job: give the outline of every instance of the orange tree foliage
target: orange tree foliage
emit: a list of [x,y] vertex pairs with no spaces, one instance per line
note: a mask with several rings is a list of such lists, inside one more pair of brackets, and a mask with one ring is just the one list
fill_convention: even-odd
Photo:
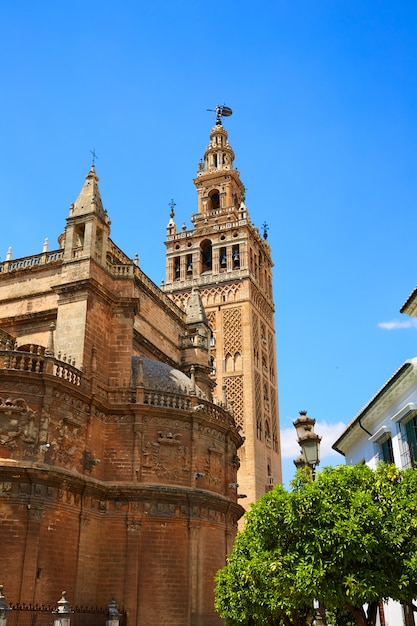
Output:
[[381,465],[375,472],[364,465],[340,467],[323,469],[313,482],[305,472],[298,472],[289,492],[280,486],[264,495],[247,513],[245,529],[238,535],[227,565],[216,576],[216,607],[229,626],[304,626],[312,621],[314,598],[335,613],[352,616],[348,620],[360,626],[375,625],[377,604],[389,597],[409,604],[417,594],[417,470],[401,470],[391,465]]

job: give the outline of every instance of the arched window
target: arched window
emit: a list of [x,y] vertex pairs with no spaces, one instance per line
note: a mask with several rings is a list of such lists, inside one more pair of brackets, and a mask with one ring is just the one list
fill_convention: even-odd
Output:
[[228,353],[225,358],[225,372],[233,372],[234,370],[234,361],[232,355],[231,355]]
[[222,247],[221,249],[220,247],[219,258],[219,262],[220,268],[221,270],[225,270],[227,267],[227,258],[226,247]]
[[180,257],[175,257],[174,262],[174,270],[175,280],[176,280],[180,279]]
[[201,272],[203,273],[212,271],[212,245],[210,240],[204,240],[201,244],[200,248],[201,250]]
[[264,383],[263,388],[263,393],[264,405],[265,409],[269,411],[269,398],[268,387],[266,383]]
[[193,271],[193,267],[192,256],[190,253],[188,256],[187,254],[187,276],[192,275]]
[[260,440],[262,440],[262,424],[260,418],[257,418],[256,426],[257,434],[257,438]]
[[268,444],[271,444],[271,435],[269,422],[267,419],[265,422],[265,439]]
[[219,208],[220,208],[220,198],[219,191],[215,189],[209,193],[209,210],[215,210]]
[[232,256],[233,264],[233,268],[235,269],[239,269],[240,267],[240,251],[238,243],[237,245],[233,246]]

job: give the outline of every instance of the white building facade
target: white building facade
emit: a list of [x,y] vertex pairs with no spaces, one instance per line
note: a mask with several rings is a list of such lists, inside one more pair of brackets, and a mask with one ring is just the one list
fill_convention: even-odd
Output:
[[[363,463],[374,469],[380,461],[392,463],[403,469],[415,467],[417,462],[417,357],[405,362],[368,403],[351,421],[333,446],[335,450],[344,456],[347,464],[351,465]],[[411,608],[390,600],[380,607],[377,626],[415,626],[417,621]]]

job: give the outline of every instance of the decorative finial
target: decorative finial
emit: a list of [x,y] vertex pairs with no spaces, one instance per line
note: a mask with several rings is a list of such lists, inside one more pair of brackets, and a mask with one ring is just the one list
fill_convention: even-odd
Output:
[[268,238],[268,233],[269,227],[267,223],[265,221],[262,225],[263,231],[263,237],[266,241]]
[[176,205],[175,201],[172,198],[171,200],[168,204],[169,207],[171,208],[170,217],[173,218],[175,214],[174,212],[174,208]]
[[216,109],[207,109],[207,111],[211,111],[216,113],[216,125],[222,125],[221,118],[222,117],[232,116],[232,109],[228,107],[223,104],[224,105],[216,105]]
[[90,153],[92,154],[92,164],[94,168],[95,160],[99,158],[98,157],[96,153],[95,149],[91,150],[90,149]]

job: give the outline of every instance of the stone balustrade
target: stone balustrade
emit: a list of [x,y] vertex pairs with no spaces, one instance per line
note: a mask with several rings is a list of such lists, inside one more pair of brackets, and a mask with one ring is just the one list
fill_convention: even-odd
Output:
[[76,368],[73,364],[39,352],[31,351],[29,352],[10,349],[0,350],[0,369],[12,371],[27,372],[38,374],[45,373],[50,374],[67,381],[72,384],[78,386],[82,385],[82,372]]
[[[178,393],[140,387],[108,387],[95,381],[94,388],[95,394],[113,405],[140,404],[176,410],[202,412],[211,419],[230,425],[234,423],[232,414],[223,407],[209,402],[203,398],[191,393]],[[92,381],[90,377],[85,375],[71,363],[65,360],[41,353],[39,349],[31,351],[20,351],[12,346],[5,349],[0,350],[0,369],[20,373],[48,374],[66,381],[75,386],[89,389]]]
[[13,260],[7,260],[0,263],[0,273],[9,273],[21,270],[31,269],[32,268],[57,262],[62,260],[64,252],[62,249],[49,252],[45,252],[35,255]]

